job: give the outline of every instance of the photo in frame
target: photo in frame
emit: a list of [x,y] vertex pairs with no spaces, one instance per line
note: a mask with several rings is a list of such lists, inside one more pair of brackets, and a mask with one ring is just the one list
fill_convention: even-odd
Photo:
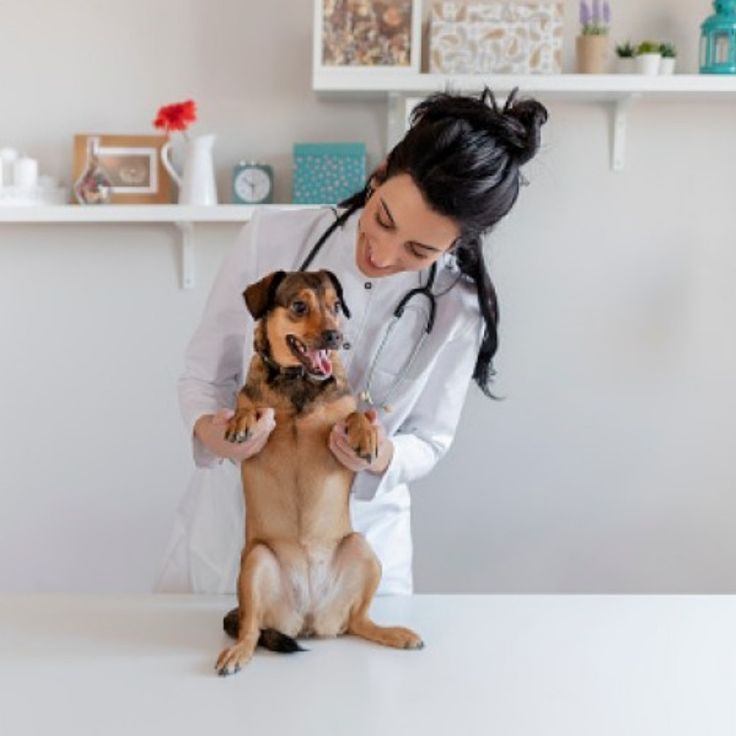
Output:
[[314,0],[314,72],[365,69],[380,70],[391,73],[418,73],[420,69],[421,47],[421,0]]
[[73,177],[75,183],[87,166],[87,142],[90,137],[99,138],[98,159],[99,163],[109,177],[112,184],[111,204],[171,204],[171,180],[161,161],[161,148],[168,139],[166,136],[90,134],[74,135]]

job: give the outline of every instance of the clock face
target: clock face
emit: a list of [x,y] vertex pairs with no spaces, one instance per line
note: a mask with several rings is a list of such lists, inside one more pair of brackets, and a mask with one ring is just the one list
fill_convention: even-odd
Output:
[[252,167],[242,169],[236,175],[234,181],[234,189],[236,194],[241,201],[249,203],[254,203],[261,202],[268,198],[272,186],[271,179],[267,173],[263,169]]

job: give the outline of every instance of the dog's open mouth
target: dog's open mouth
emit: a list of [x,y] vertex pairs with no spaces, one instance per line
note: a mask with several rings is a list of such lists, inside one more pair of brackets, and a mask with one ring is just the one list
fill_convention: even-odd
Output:
[[292,352],[305,368],[309,375],[322,380],[326,380],[332,376],[333,367],[329,357],[329,351],[325,349],[321,349],[309,348],[294,335],[288,334],[286,338],[287,343]]

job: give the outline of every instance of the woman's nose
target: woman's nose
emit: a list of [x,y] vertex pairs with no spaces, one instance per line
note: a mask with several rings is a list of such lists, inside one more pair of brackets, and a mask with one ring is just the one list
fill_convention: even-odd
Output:
[[384,239],[380,241],[374,241],[371,251],[371,259],[378,268],[386,268],[395,265],[395,256],[396,248],[392,243]]

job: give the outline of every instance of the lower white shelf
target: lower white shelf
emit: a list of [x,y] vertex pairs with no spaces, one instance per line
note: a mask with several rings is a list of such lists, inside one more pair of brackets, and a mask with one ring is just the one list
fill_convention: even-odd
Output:
[[[181,284],[183,289],[192,289],[195,284],[195,245],[194,228],[196,224],[231,223],[244,223],[250,220],[257,206],[231,204],[209,206],[173,205],[92,205],[4,206],[0,207],[0,224],[32,225],[41,224],[100,224],[153,223],[173,224],[181,232]],[[258,206],[262,208],[282,209],[294,209],[313,208],[321,205],[272,204]]]
[[[163,205],[69,205],[26,206],[0,206],[0,223],[30,224],[37,223],[168,223],[187,222],[191,223],[248,222],[257,206],[232,204],[205,206],[169,204]],[[286,209],[295,209],[320,205],[311,205],[272,204],[274,205],[258,205],[263,208]]]

